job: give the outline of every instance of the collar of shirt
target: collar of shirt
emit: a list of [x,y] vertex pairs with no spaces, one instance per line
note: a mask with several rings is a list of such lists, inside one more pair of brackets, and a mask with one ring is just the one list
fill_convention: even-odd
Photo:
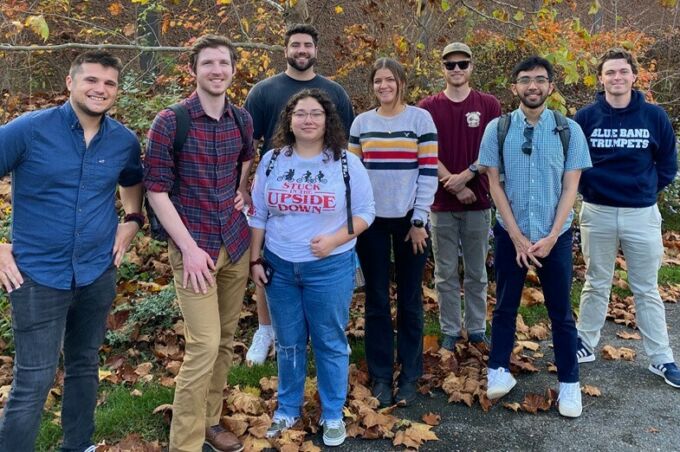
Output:
[[[197,119],[203,116],[208,117],[203,108],[200,102],[200,98],[195,90],[186,100],[184,104],[187,108],[192,119]],[[233,119],[233,111],[230,107],[229,98],[225,95],[225,102],[223,116],[226,114],[229,117]]]

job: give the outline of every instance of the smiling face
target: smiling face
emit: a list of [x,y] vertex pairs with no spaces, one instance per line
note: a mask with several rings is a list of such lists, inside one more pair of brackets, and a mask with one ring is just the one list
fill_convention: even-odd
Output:
[[297,142],[314,143],[323,142],[326,126],[326,114],[322,105],[314,97],[306,97],[299,100],[293,109],[290,122],[291,130]]
[[553,83],[549,80],[547,71],[543,66],[538,66],[526,71],[520,71],[517,75],[517,77],[511,88],[513,93],[518,96],[523,107],[531,109],[541,108],[547,98],[552,92],[554,88]]
[[118,90],[118,78],[119,74],[118,70],[112,67],[106,67],[98,63],[84,63],[66,77],[66,85],[70,93],[70,102],[74,109],[79,113],[94,117],[99,117],[106,113],[114,104]]
[[380,104],[386,106],[391,106],[401,102],[401,92],[403,89],[403,82],[399,80],[391,70],[387,68],[380,68],[375,73],[373,79],[373,87],[374,93]]
[[604,88],[606,97],[613,96],[618,97],[630,96],[633,85],[636,79],[636,75],[631,66],[625,59],[611,59],[603,62],[601,73],[598,77]]
[[[447,55],[443,61],[443,72],[447,85],[454,87],[459,87],[467,85],[469,82],[472,70],[472,64],[470,56],[459,52],[455,52]],[[450,67],[452,63],[457,63],[453,69],[447,69],[446,64]],[[466,69],[462,69],[459,65],[467,65]]]
[[235,68],[232,63],[231,54],[228,48],[224,46],[208,47],[201,50],[198,54],[196,60],[195,71],[192,69],[189,70],[196,79],[197,91],[205,95],[219,97],[224,96],[227,88],[231,85],[235,71]]
[[311,35],[301,33],[297,33],[290,36],[289,41],[284,51],[287,62],[289,66],[298,71],[303,72],[312,67],[316,62],[317,48]]

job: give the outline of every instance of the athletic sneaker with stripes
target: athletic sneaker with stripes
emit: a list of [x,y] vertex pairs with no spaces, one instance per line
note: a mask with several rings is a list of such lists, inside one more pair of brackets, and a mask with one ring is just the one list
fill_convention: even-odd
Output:
[[648,369],[653,373],[662,377],[666,383],[676,388],[680,388],[680,370],[674,362],[663,364],[651,364]]
[[577,350],[576,354],[579,363],[584,363],[591,362],[595,361],[596,357],[583,343],[580,337],[577,340]]

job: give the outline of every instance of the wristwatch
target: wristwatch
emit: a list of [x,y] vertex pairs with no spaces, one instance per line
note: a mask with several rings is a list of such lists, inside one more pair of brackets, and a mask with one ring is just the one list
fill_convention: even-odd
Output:
[[423,228],[425,225],[423,221],[419,219],[415,219],[411,221],[412,225],[417,228]]
[[474,164],[469,165],[468,169],[473,173],[473,176],[477,176],[479,173],[479,168],[477,164],[473,163]]

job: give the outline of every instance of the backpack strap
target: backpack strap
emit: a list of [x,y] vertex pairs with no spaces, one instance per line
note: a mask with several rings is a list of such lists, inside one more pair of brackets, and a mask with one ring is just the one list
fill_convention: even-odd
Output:
[[281,149],[279,148],[274,149],[274,150],[269,162],[268,163],[267,168],[266,166],[265,178],[268,178],[270,174],[274,167],[276,159],[277,159],[281,151]]
[[511,113],[505,113],[498,118],[497,127],[497,137],[499,157],[499,174],[504,174],[504,160],[503,155],[505,139],[506,139],[511,123]]
[[[237,109],[230,103],[228,103],[228,108],[235,122],[241,137],[242,144],[246,144],[246,136],[244,128],[243,118]],[[236,189],[239,188],[242,169],[242,162],[237,160],[236,171]]]
[[565,164],[566,164],[567,154],[569,146],[571,135],[571,131],[568,124],[566,117],[560,112],[556,110],[553,110],[553,115],[555,120],[556,126],[554,130],[554,134],[559,134],[563,150]]
[[343,178],[345,186],[346,207],[347,217],[347,228],[350,235],[354,234],[353,222],[352,217],[351,201],[351,197],[350,176],[348,166],[347,155],[346,150],[343,149],[341,153],[341,163]]
[[191,122],[188,110],[183,103],[176,103],[167,108],[174,112],[176,120],[176,127],[175,136],[173,142],[173,152],[176,154],[181,151],[187,139]]

